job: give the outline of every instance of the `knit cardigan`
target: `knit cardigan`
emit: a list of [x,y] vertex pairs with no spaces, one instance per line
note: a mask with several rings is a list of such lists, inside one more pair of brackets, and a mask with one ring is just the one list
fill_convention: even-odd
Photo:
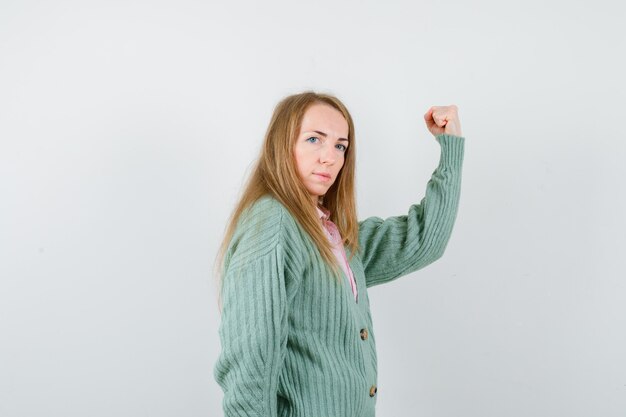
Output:
[[225,417],[373,417],[378,394],[376,341],[366,288],[389,282],[429,265],[442,256],[451,235],[459,202],[465,137],[442,134],[435,136],[441,147],[440,161],[427,184],[424,199],[410,206],[407,214],[388,218],[370,217],[358,222],[358,250],[350,261],[360,297],[356,303],[346,276],[340,283],[335,279],[310,237],[280,202],[267,194],[248,208],[240,218],[226,253],[222,290],[223,306],[219,333],[222,350],[213,368],[213,376],[224,392],[222,404]]

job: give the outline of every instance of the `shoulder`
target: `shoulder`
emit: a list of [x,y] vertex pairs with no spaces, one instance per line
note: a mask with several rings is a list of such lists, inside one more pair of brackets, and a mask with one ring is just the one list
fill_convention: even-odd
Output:
[[258,199],[244,210],[241,214],[239,218],[229,246],[229,252],[235,251],[259,255],[273,251],[277,245],[284,245],[283,241],[286,232],[288,233],[290,215],[287,209],[277,200],[271,196],[267,195]]
[[283,211],[287,209],[274,197],[267,194],[259,198],[248,207],[244,212],[245,213],[247,212],[257,214],[262,214],[277,215],[282,214]]
[[288,212],[284,206],[277,200],[269,194],[261,197],[243,211],[238,221],[238,230],[246,230],[253,229],[260,233],[267,233],[272,234],[278,232],[283,226],[285,220],[285,216],[288,216]]
[[247,265],[260,259],[280,256],[280,262],[289,262],[290,270],[295,271],[306,262],[311,249],[311,243],[306,233],[300,226],[287,207],[271,195],[265,195],[257,200],[243,211],[238,221],[226,254],[226,267],[235,268]]

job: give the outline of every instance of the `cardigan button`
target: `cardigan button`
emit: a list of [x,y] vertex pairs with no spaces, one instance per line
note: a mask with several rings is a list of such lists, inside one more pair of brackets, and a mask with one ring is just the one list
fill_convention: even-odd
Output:
[[371,396],[369,397],[374,397],[375,393],[376,395],[377,389],[376,385],[373,385],[370,389],[369,395]]
[[368,337],[368,333],[367,329],[364,328],[360,330],[360,335],[362,340],[366,340]]

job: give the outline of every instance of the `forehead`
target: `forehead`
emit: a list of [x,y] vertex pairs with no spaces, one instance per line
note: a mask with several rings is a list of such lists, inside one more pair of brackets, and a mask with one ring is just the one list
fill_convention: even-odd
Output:
[[301,128],[301,132],[319,130],[334,136],[347,137],[349,128],[348,124],[342,113],[331,106],[326,104],[317,103],[310,106],[306,111],[303,116]]

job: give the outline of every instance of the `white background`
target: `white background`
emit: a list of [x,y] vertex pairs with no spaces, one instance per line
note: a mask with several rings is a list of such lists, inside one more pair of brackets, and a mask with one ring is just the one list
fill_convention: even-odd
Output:
[[429,106],[457,104],[466,141],[460,211],[445,255],[429,267],[369,291],[378,344],[379,370],[377,415],[450,417],[625,416],[626,388],[625,168],[624,8],[616,1],[389,1],[290,2],[110,1],[3,1],[0,5],[0,411],[2,417],[51,416],[220,416],[222,393],[211,373],[219,352],[217,295],[211,271],[226,221],[258,151],[275,103],[287,95],[310,89],[337,95],[349,108],[356,124],[358,217],[404,215],[412,203],[420,201],[441,150],[422,120]]

